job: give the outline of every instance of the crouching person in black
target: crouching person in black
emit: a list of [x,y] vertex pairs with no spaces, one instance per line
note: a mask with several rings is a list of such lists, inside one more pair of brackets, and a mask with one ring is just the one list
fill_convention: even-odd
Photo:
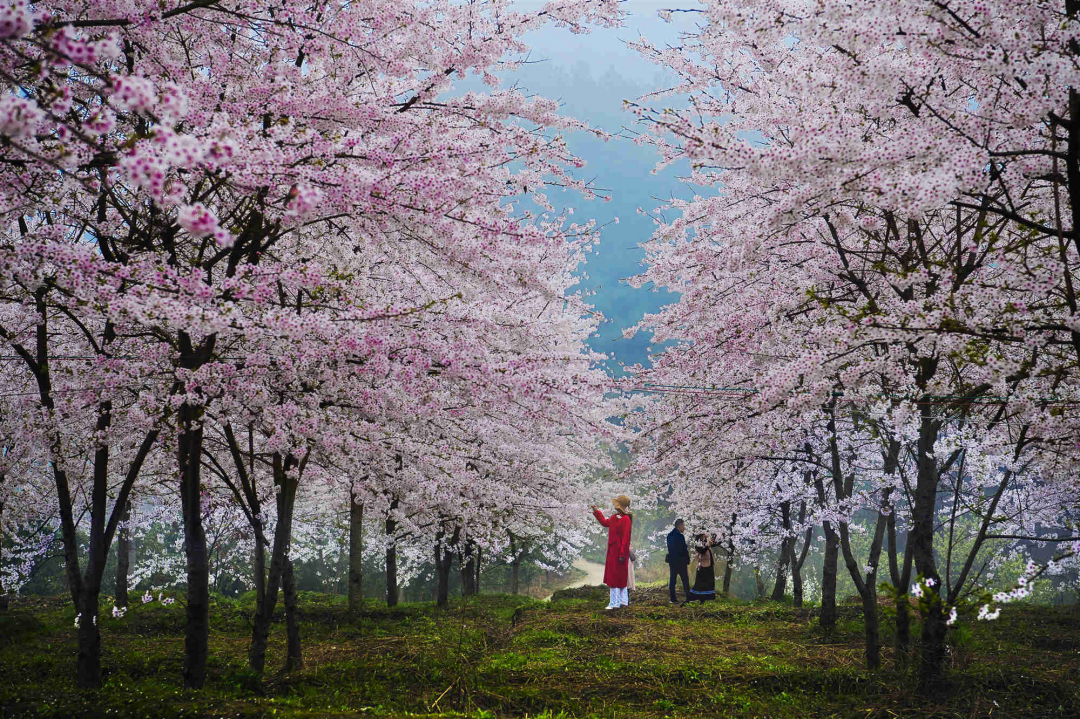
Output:
[[683,520],[679,519],[675,523],[673,530],[667,536],[667,554],[665,561],[669,563],[669,585],[670,603],[678,604],[676,593],[676,579],[681,578],[685,597],[688,601],[690,594],[688,568],[690,561],[690,554],[683,534],[685,526]]

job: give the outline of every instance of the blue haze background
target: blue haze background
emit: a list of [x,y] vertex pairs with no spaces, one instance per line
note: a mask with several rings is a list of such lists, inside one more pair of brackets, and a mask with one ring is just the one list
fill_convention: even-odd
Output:
[[[641,272],[643,253],[638,244],[650,238],[655,226],[650,216],[638,212],[639,207],[649,213],[672,196],[690,197],[694,190],[677,178],[690,172],[688,166],[677,164],[651,174],[659,157],[655,149],[618,138],[605,142],[581,132],[567,136],[570,149],[587,163],[578,176],[594,180],[594,186],[611,191],[612,201],[585,200],[576,192],[550,188],[546,191],[553,206],[575,208],[571,220],[581,223],[592,217],[604,227],[597,251],[590,255],[579,287],[596,293],[589,300],[607,318],[590,344],[594,350],[607,354],[609,373],[622,375],[620,364],[649,363],[650,334],[641,332],[631,340],[622,339],[622,330],[638,322],[642,316],[678,299],[678,295],[648,288],[634,289],[620,280]],[[561,101],[563,114],[576,117],[615,135],[625,127],[641,132],[634,115],[623,109],[623,100],[635,100],[644,94],[673,84],[675,78],[625,46],[625,42],[644,36],[656,44],[675,43],[680,30],[694,27],[694,14],[675,13],[672,23],[665,23],[655,15],[660,8],[693,7],[685,2],[677,3],[636,0],[621,5],[630,13],[623,28],[597,29],[583,36],[555,27],[545,27],[525,37],[531,48],[529,63],[512,72],[502,73],[505,87],[516,83],[521,91]],[[536,3],[520,2],[522,8],[536,7]]]

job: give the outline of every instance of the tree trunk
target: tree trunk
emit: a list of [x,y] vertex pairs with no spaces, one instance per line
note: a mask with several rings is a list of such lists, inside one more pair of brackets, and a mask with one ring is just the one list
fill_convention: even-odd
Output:
[[929,407],[924,407],[918,442],[918,474],[912,510],[912,528],[908,536],[908,543],[916,569],[926,582],[931,579],[933,586],[929,588],[929,608],[923,623],[921,638],[920,687],[928,689],[939,683],[943,677],[946,630],[946,618],[940,598],[941,582],[936,566],[933,548],[933,538],[938,484],[939,480],[937,463],[933,453],[940,426],[931,416]]
[[733,543],[729,541],[729,547],[725,555],[725,567],[723,579],[722,589],[724,596],[730,596],[730,587],[732,576],[732,561],[734,554]]
[[765,584],[761,576],[760,569],[758,566],[754,566],[754,572],[757,595],[757,599],[763,599],[765,596]]
[[129,602],[129,581],[129,566],[132,550],[130,538],[130,530],[128,526],[131,518],[131,508],[130,501],[126,503],[117,538],[117,562],[115,594],[115,602],[118,607],[127,607]]
[[779,602],[783,601],[786,592],[787,576],[788,568],[790,565],[790,539],[785,539],[782,543],[776,565],[776,570],[777,574],[771,596],[771,600]]
[[[81,688],[98,688],[101,683],[101,641],[97,623],[101,582],[104,572],[108,550],[106,535],[106,511],[109,470],[109,445],[103,441],[96,449],[93,463],[93,483],[91,493],[91,521],[86,572],[81,582],[81,588],[77,612],[82,615],[78,636],[77,680]],[[111,426],[111,403],[107,401],[99,404],[96,431],[103,435]]]
[[297,608],[297,589],[294,577],[293,564],[290,558],[284,563],[282,581],[286,620],[287,642],[287,655],[284,667],[285,672],[297,671],[302,668],[303,664],[301,648],[301,641]]
[[[839,542],[830,522],[824,520],[823,525],[825,546],[823,559],[822,576],[822,599],[819,626],[827,630],[831,630],[835,627],[837,614],[836,607],[836,590],[837,566],[839,551]],[[820,506],[824,509],[827,503],[826,494],[822,477],[818,472],[814,472],[814,480]]]
[[801,572],[801,564],[796,560],[791,561],[792,571],[793,606],[796,608],[801,608],[803,604],[804,594]]
[[209,559],[201,509],[201,462],[203,439],[202,408],[185,402],[179,410],[180,435],[178,445],[181,502],[184,527],[184,542],[187,578],[185,656],[183,679],[185,688],[201,689],[205,682],[208,653],[209,615]]
[[839,551],[839,544],[829,522],[823,522],[825,547],[822,574],[822,600],[819,624],[822,628],[830,630],[835,627],[837,615],[836,604],[836,592],[837,570]]
[[348,576],[348,607],[351,614],[356,615],[361,611],[363,602],[363,570],[362,565],[363,543],[363,504],[358,502],[355,493],[350,493],[349,553]]
[[912,554],[905,547],[904,556],[904,567],[902,571],[896,559],[896,512],[894,507],[889,517],[888,529],[889,535],[889,574],[896,592],[896,635],[893,641],[893,659],[897,670],[907,669],[907,662],[912,644],[912,621],[910,621],[910,607],[907,602],[907,586],[912,580]]
[[793,552],[793,538],[789,536],[791,530],[790,501],[781,502],[782,526],[785,534],[781,544],[780,553],[776,565],[776,578],[771,597],[772,601],[783,601],[786,589],[787,572],[791,562],[791,556]]
[[480,594],[480,578],[482,567],[482,548],[478,547],[476,551],[475,572],[475,577],[473,583],[473,588],[474,594]]
[[[0,613],[6,612],[9,605],[9,593],[0,589]],[[0,562],[2,562],[3,539],[2,522],[4,506],[4,502],[0,500]],[[3,487],[5,476],[0,472],[0,488]]]
[[[792,555],[793,601],[794,607],[801,608],[803,603],[803,585],[801,571],[807,556],[810,547],[813,541],[814,529],[815,528],[811,527],[807,529],[801,552],[796,557],[793,543],[792,550]],[[806,502],[802,501],[800,509],[800,516],[799,521],[801,525],[805,520],[806,506]]]
[[436,579],[436,607],[448,607],[449,577],[454,556],[452,548],[453,540],[449,543],[444,543],[444,533],[440,531],[436,538],[435,547]]
[[[869,569],[864,577],[850,546],[847,522],[840,522],[840,538],[846,565],[862,601],[864,617],[865,643],[865,654],[868,669],[872,671],[880,668],[880,638],[876,580],[878,563],[887,517],[879,511],[875,533],[868,559]],[[890,489],[885,489],[885,501],[887,502]]]
[[80,622],[77,632],[78,643],[77,666],[77,675],[78,685],[82,688],[96,688],[101,686],[101,641],[99,629],[96,622],[99,608],[100,587],[84,580],[77,610]]
[[271,462],[274,480],[278,516],[274,534],[269,572],[263,602],[258,606],[253,623],[251,644],[249,650],[249,665],[256,673],[262,673],[265,667],[265,655],[271,625],[278,597],[278,590],[287,582],[286,573],[291,562],[288,557],[291,540],[291,533],[298,478],[289,473],[295,465],[295,459],[291,454],[283,458],[281,454],[274,452]]
[[[884,512],[888,507],[891,488],[887,487],[882,490],[882,504],[879,508],[873,541],[870,548],[865,576],[850,546],[849,523],[843,519],[838,522],[840,543],[847,569],[862,601],[864,613],[865,655],[868,669],[874,671],[880,667],[880,649],[877,598],[877,576],[878,564],[888,517]],[[835,423],[835,405],[829,409],[829,444],[833,485],[837,502],[841,503],[851,496],[854,488],[854,474],[850,473],[845,477],[843,473]],[[886,465],[890,461],[886,455]]]
[[520,569],[521,555],[523,551],[519,553],[516,543],[515,537],[511,533],[510,538],[510,547],[512,559],[511,586],[511,593],[516,596],[519,592]]
[[396,543],[394,539],[397,523],[392,517],[392,512],[398,507],[398,500],[394,499],[390,505],[391,513],[387,515],[385,526],[385,535],[390,538],[386,550],[385,556],[386,578],[386,594],[388,607],[394,607],[398,602],[397,564]]
[[462,591],[462,596],[470,596],[475,595],[476,591],[475,586],[475,545],[470,539],[467,543],[464,550],[459,557]]
[[257,532],[255,539],[255,546],[253,554],[253,574],[256,590],[256,614],[258,614],[265,603],[267,594],[266,551],[266,547],[261,536],[261,532]]

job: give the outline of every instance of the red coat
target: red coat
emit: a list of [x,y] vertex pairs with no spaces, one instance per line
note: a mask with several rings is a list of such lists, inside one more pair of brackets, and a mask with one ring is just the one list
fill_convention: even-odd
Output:
[[600,524],[608,528],[608,538],[604,577],[603,582],[611,588],[622,588],[627,587],[628,579],[628,560],[632,523],[631,516],[617,513],[612,514],[610,518],[605,518],[602,512],[597,510],[593,512]]

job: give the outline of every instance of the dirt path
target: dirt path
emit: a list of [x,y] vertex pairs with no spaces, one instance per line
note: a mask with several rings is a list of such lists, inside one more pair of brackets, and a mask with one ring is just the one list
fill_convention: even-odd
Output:
[[[564,589],[569,589],[584,586],[597,586],[603,584],[604,566],[605,565],[598,563],[579,558],[574,561],[572,566],[582,571],[587,572],[585,576],[567,585]],[[552,595],[548,594],[543,601],[549,601]]]

